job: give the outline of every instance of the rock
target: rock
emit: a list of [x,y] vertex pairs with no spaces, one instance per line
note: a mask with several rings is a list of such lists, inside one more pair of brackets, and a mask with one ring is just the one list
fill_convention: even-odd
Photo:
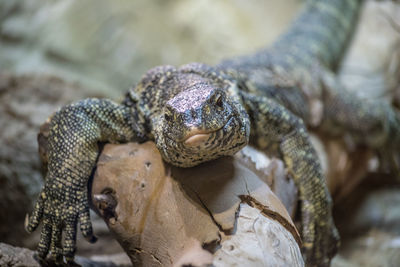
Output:
[[[35,261],[33,257],[34,251],[25,248],[15,247],[4,243],[0,243],[0,266],[26,267],[40,267],[39,263]],[[108,257],[97,257],[97,259],[90,259],[82,257],[76,257],[75,261],[83,267],[126,267],[131,265],[126,263],[123,259],[125,255],[111,255]]]
[[335,212],[336,222],[339,230],[342,236],[342,245],[338,255],[332,262],[332,266],[396,266],[400,264],[400,190],[399,183],[393,179],[390,175],[377,173],[368,175],[355,190],[336,205]]
[[332,264],[333,267],[351,266],[358,266],[373,267],[377,266],[388,267],[399,266],[400,260],[400,235],[391,233],[377,229],[371,229],[365,233],[347,240],[343,243],[338,256],[333,259]]
[[195,264],[203,265],[212,262],[217,266],[231,266],[232,261],[254,266],[304,266],[299,247],[300,237],[284,206],[271,191],[266,181],[275,179],[268,176],[283,175],[284,171],[274,171],[272,166],[269,172],[260,177],[262,171],[254,172],[255,164],[251,167],[246,166],[245,160],[240,156],[223,158],[191,168],[184,169],[171,166],[163,162],[153,142],[148,142],[141,145],[133,143],[122,145],[106,145],[99,159],[92,187],[92,197],[97,210],[105,220],[135,266],[185,266],[180,264]]
[[14,247],[4,243],[0,243],[0,266],[23,266],[36,267],[40,267],[40,266],[33,258],[33,254],[34,252],[28,249],[24,248]]
[[400,237],[400,187],[397,186],[392,188],[388,187],[379,189],[369,193],[363,200],[355,213],[349,218],[352,232],[354,233],[372,229],[379,229]]

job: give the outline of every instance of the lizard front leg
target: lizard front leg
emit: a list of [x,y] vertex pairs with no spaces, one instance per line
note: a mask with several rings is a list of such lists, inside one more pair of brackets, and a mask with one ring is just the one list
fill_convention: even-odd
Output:
[[[39,196],[32,215],[27,218],[25,227],[28,232],[34,231],[42,220],[43,226],[36,256],[38,261],[44,263],[50,249],[52,259],[58,263],[62,263],[64,255],[69,264],[73,264],[76,247],[76,232],[78,222],[84,237],[92,243],[96,240],[93,234],[89,213],[87,184],[96,162],[99,151],[98,142],[125,142],[134,139],[141,133],[134,121],[134,116],[131,109],[125,106],[117,104],[109,100],[87,99],[65,107],[60,110],[51,118],[48,142],[49,147],[48,152],[49,163],[45,183]],[[62,232],[66,233],[63,246],[62,244]]]
[[328,266],[331,258],[335,255],[339,245],[339,235],[332,218],[332,201],[326,185],[325,179],[323,175],[318,157],[311,143],[303,121],[281,105],[268,98],[251,95],[252,94],[243,93],[242,97],[252,122],[251,135],[251,141],[262,148],[275,145],[282,156],[289,173],[294,180],[298,187],[301,201],[302,229],[302,234],[304,255],[308,266]]

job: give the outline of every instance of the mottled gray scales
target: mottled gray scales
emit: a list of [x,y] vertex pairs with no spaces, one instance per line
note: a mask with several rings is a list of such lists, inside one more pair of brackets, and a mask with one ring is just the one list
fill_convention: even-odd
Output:
[[[95,241],[89,216],[87,184],[99,153],[98,142],[121,142],[154,140],[165,162],[181,167],[189,167],[226,155],[232,155],[250,142],[269,153],[273,153],[282,157],[289,173],[299,188],[301,207],[303,250],[307,265],[327,266],[339,246],[339,237],[331,215],[332,203],[316,153],[310,141],[307,128],[312,127],[331,135],[351,135],[355,143],[383,150],[388,157],[397,157],[400,146],[400,122],[399,113],[391,107],[376,101],[366,101],[347,91],[336,81],[332,70],[339,61],[354,26],[361,0],[309,0],[289,30],[271,47],[251,55],[227,60],[212,68],[204,64],[192,63],[176,68],[172,66],[161,66],[149,70],[138,84],[128,92],[124,101],[118,104],[108,100],[89,99],[64,107],[51,118],[51,129],[49,137],[49,166],[45,184],[32,213],[27,219],[26,228],[31,233],[43,220],[43,226],[37,254],[38,261],[43,262],[49,252],[53,260],[61,262],[64,258],[72,264],[76,248],[77,223],[85,237],[90,241]],[[313,106],[317,101],[320,106],[321,119],[311,117]],[[66,239],[61,243],[62,231]]]

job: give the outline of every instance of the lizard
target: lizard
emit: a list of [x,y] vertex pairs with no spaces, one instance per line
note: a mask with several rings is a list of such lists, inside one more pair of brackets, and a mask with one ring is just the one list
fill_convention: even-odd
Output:
[[[86,99],[63,107],[51,116],[48,140],[48,168],[44,185],[31,214],[26,216],[25,227],[28,232],[33,232],[43,220],[40,240],[35,257],[41,264],[45,264],[49,251],[53,261],[60,264],[65,260],[70,266],[75,264],[77,224],[88,242],[95,242],[89,211],[88,181],[94,169],[99,152],[100,143],[109,142],[113,143],[154,141],[165,162],[180,167],[191,167],[223,156],[232,155],[248,144],[252,144],[267,152],[282,157],[289,174],[294,180],[299,190],[303,251],[307,265],[328,266],[340,243],[339,235],[332,218],[332,200],[327,188],[320,162],[310,139],[308,130],[314,128],[328,135],[350,135],[357,144],[369,146],[378,150],[390,152],[390,157],[395,158],[400,142],[400,119],[397,110],[378,100],[368,101],[345,89],[335,78],[335,69],[346,47],[357,19],[362,0],[308,0],[290,28],[271,46],[250,55],[226,60],[214,66],[198,63],[192,63],[178,67],[166,65],[153,68],[144,75],[137,85],[128,91],[123,101],[119,103],[106,99]],[[320,112],[316,119],[313,110],[315,103],[319,103]]]

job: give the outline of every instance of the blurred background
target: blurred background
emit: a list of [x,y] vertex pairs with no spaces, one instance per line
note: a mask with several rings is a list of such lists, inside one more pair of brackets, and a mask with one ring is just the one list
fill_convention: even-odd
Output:
[[12,1],[2,0],[0,5],[1,31],[1,41],[0,68],[17,73],[51,73],[72,81],[78,81],[86,87],[112,95],[119,96],[137,81],[146,70],[157,65],[167,64],[176,65],[197,61],[213,64],[224,58],[253,51],[272,41],[287,25],[301,4],[299,0],[276,1],[236,0],[232,1],[224,0],[184,1],[186,0],[126,1],[121,0],[113,1],[101,0],[67,1],[40,0]]
[[[212,64],[218,63],[221,59],[252,52],[271,43],[286,27],[305,1],[299,0],[196,0],[114,0],[22,0],[16,1],[0,0],[0,242],[31,248],[35,248],[38,234],[26,235],[23,229],[24,216],[31,209],[42,184],[42,173],[36,138],[40,125],[60,106],[88,96],[105,97],[119,100],[128,89],[135,84],[148,69],[158,65],[168,64],[176,66],[194,61]],[[387,98],[398,106],[400,102],[400,5],[399,1],[379,1],[369,0],[364,7],[359,28],[352,46],[343,63],[338,75],[349,88],[368,98]],[[397,184],[387,187],[375,186],[358,195],[354,193],[346,203],[356,203],[353,210],[347,210],[352,216],[350,220],[346,213],[337,213],[348,220],[342,224],[343,233],[358,233],[348,237],[339,256],[334,261],[334,266],[400,266],[400,190]],[[116,254],[123,255],[121,250],[108,234],[102,221],[95,220],[95,233],[104,237],[94,246],[79,242],[79,254],[86,256]]]

